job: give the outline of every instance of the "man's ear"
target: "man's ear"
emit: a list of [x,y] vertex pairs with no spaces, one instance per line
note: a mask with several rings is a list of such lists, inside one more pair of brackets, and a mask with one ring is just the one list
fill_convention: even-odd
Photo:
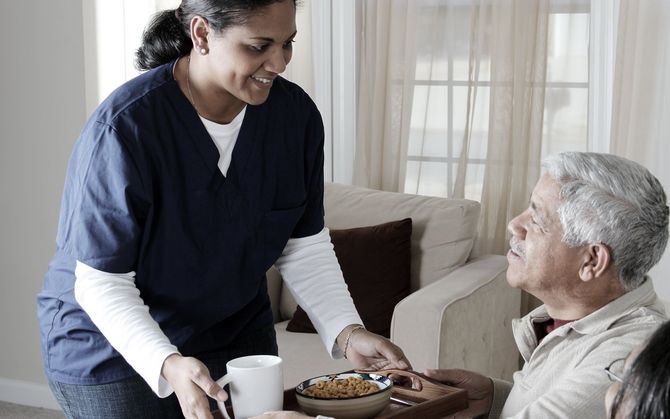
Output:
[[611,264],[611,251],[605,244],[592,244],[586,246],[582,255],[582,264],[579,271],[580,279],[585,282],[601,276],[608,270]]

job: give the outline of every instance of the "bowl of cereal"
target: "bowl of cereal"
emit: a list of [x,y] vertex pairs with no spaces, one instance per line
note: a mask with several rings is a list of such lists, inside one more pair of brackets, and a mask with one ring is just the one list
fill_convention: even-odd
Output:
[[360,373],[353,372],[327,375],[312,378],[304,381],[297,386],[295,390],[298,403],[304,412],[311,415],[322,415],[334,417],[338,419],[360,419],[373,417],[383,410],[389,404],[393,382],[386,376],[370,373]]

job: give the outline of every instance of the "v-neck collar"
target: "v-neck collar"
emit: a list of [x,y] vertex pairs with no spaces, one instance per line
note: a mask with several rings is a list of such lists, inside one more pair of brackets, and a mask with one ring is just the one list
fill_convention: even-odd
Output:
[[[239,181],[243,179],[254,150],[261,146],[264,140],[269,108],[264,104],[256,106],[252,105],[247,105],[246,113],[239,132],[237,140],[232,153],[230,166],[225,177],[218,168],[219,152],[197,113],[179,87],[171,73],[173,86],[172,94],[179,107],[183,109],[180,113],[189,134],[189,139],[198,151],[207,170],[211,174],[212,178],[210,185],[218,189],[224,183],[234,183],[239,186]],[[170,65],[168,71],[173,70]]]
[[260,147],[265,139],[265,128],[267,125],[267,107],[263,105],[257,106],[247,105],[246,113],[240,129],[236,143],[233,150],[230,166],[228,170],[228,178],[235,181],[239,186],[239,181],[243,179],[251,159],[252,153]]

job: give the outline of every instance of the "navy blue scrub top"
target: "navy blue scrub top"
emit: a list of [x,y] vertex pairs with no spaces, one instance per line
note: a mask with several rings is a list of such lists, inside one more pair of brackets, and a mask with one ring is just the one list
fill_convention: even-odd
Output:
[[172,63],[155,68],[124,84],[107,98],[88,120],[76,144],[68,166],[59,221],[56,250],[37,300],[45,370],[49,379],[72,384],[98,384],[119,380],[136,374],[107,341],[73,297],[75,260],[103,271],[115,273],[136,272],[136,285],[150,312],[166,335],[186,356],[222,348],[244,330],[255,330],[273,324],[264,273],[277,259],[289,238],[316,234],[323,229],[323,124],[318,110],[306,93],[293,83],[277,77],[264,105],[248,106],[226,177],[218,169],[219,152],[198,116],[173,79]]

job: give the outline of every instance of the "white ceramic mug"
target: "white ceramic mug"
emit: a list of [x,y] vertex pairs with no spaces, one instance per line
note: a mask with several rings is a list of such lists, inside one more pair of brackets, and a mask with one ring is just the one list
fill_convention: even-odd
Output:
[[[244,419],[262,414],[268,411],[278,411],[283,409],[283,384],[282,361],[281,357],[270,355],[252,355],[233,359],[227,363],[227,374],[216,382],[222,387],[230,383],[228,393],[231,399],[234,414],[236,419]],[[223,402],[218,402],[219,409],[226,418],[230,419]]]

